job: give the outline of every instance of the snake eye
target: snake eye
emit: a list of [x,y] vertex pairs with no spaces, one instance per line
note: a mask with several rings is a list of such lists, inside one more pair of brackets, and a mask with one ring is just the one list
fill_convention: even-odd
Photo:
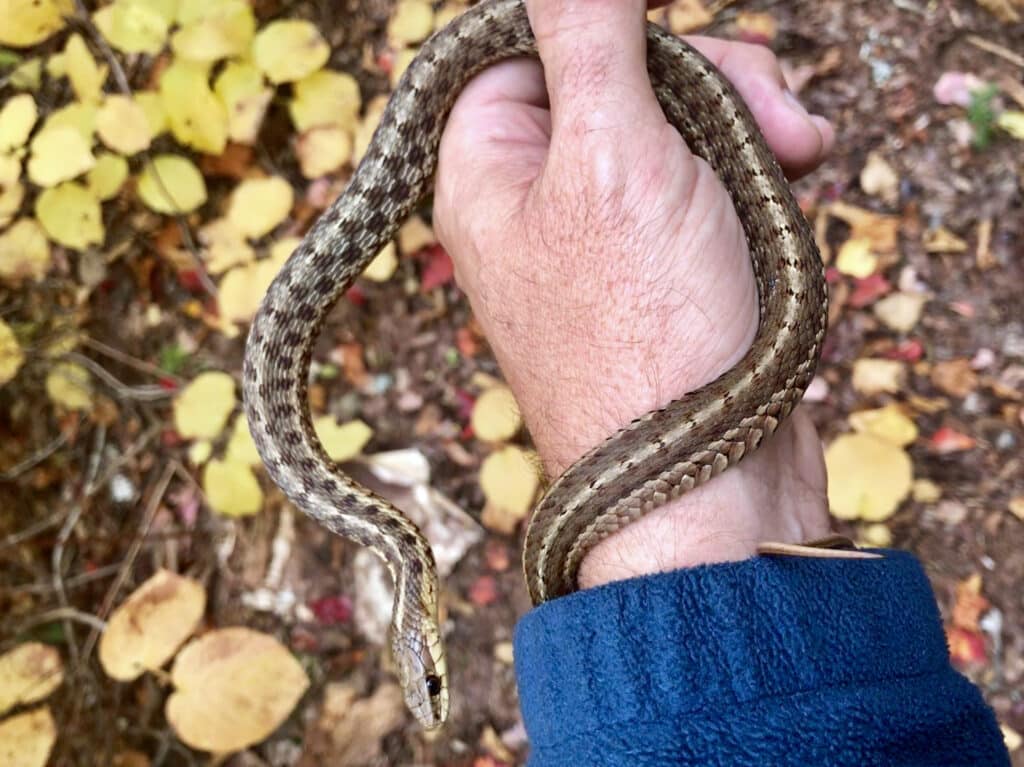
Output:
[[441,693],[442,687],[442,682],[439,676],[431,674],[426,677],[425,681],[428,694],[432,697],[436,697]]

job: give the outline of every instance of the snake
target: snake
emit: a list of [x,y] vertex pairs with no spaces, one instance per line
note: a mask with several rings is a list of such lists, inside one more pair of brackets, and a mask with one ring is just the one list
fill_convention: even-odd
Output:
[[[243,365],[243,401],[250,432],[269,477],[299,509],[336,534],[374,551],[387,564],[395,589],[388,643],[407,707],[425,729],[441,727],[448,715],[450,685],[438,616],[439,578],[430,546],[415,524],[387,500],[351,479],[330,460],[313,429],[307,391],[313,345],[329,311],[431,191],[441,134],[455,100],[465,84],[488,66],[513,57],[538,57],[523,0],[483,0],[434,33],[421,47],[391,95],[370,142],[344,190],[312,226],[271,283],[250,325]],[[758,329],[750,348],[735,366],[710,383],[632,421],[584,455],[548,486],[528,523],[522,562],[530,597],[535,605],[575,592],[579,563],[600,540],[714,477],[757,449],[799,402],[815,371],[826,327],[827,293],[823,267],[812,233],[780,167],[746,105],[719,71],[690,45],[655,24],[647,22],[648,77],[665,116],[695,154],[708,162],[729,194],[745,233],[758,295]]]

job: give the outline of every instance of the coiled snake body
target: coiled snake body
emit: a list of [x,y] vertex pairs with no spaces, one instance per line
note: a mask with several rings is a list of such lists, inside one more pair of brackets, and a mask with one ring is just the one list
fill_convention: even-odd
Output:
[[[421,49],[393,93],[371,143],[346,190],[313,227],[271,285],[249,332],[243,374],[245,409],[253,438],[268,472],[296,506],[334,532],[372,549],[385,560],[396,585],[390,644],[408,707],[426,728],[439,726],[447,715],[449,686],[437,616],[438,580],[430,548],[417,528],[395,507],[342,474],[326,456],[312,428],[306,393],[312,345],[327,313],[425,195],[434,173],[440,136],[450,110],[463,85],[488,65],[513,56],[537,56],[523,0],[485,0],[436,33]],[[727,81],[698,52],[657,26],[648,25],[649,77],[666,116],[696,154],[708,161],[728,191],[745,230],[759,294],[760,328],[745,358],[714,382],[634,421],[578,461],[552,484],[534,512],[526,537],[524,568],[530,594],[535,604],[573,591],[580,560],[598,541],[646,513],[713,477],[757,447],[793,409],[814,372],[825,327],[827,303],[822,266],[810,230],[750,113]]]

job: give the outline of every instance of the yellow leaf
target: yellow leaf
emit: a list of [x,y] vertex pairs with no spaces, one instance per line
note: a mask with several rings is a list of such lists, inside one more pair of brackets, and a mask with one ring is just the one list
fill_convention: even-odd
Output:
[[217,371],[201,373],[177,395],[173,406],[175,427],[181,437],[214,439],[221,433],[236,403],[235,386],[234,379],[226,373]]
[[225,460],[229,462],[242,463],[255,467],[261,465],[261,459],[251,435],[245,416],[241,414],[235,421],[228,443],[225,449]]
[[265,178],[252,178],[244,180],[237,186],[232,194],[226,217],[239,232],[252,239],[256,239],[268,233],[284,220],[290,211],[293,203],[293,191],[291,185],[281,177],[274,176]]
[[107,65],[100,66],[96,62],[83,39],[79,34],[75,33],[69,37],[64,50],[64,61],[66,72],[78,101],[85,103],[91,103],[99,101],[107,74]]
[[842,273],[859,278],[868,277],[876,271],[878,266],[878,258],[871,250],[871,242],[866,238],[851,238],[840,247],[836,262],[836,266]]
[[913,480],[912,464],[908,455],[898,446],[869,434],[858,433],[839,436],[826,450],[825,458],[828,475],[828,493],[831,512],[835,517],[845,520],[861,519],[871,522],[879,522],[888,519],[910,492]]
[[907,333],[915,327],[928,300],[927,296],[917,293],[896,292],[886,296],[874,304],[872,308],[876,316],[889,328],[901,333]]
[[882,408],[855,412],[849,416],[849,422],[854,429],[859,432],[873,435],[901,447],[913,443],[918,435],[918,430],[914,422],[904,414],[903,410],[897,405],[891,404]]
[[475,436],[483,441],[500,442],[509,440],[518,432],[522,425],[522,421],[518,405],[510,389],[500,385],[485,390],[475,401],[471,416],[471,423]]
[[213,452],[213,444],[208,440],[197,440],[191,444],[187,452],[189,462],[196,466],[204,464],[211,456]]
[[252,262],[255,258],[255,252],[246,240],[244,234],[238,231],[234,224],[226,218],[218,218],[203,226],[199,233],[199,238],[204,247],[202,255],[210,273],[219,274],[234,266]]
[[35,101],[31,94],[20,94],[9,98],[0,111],[0,155],[24,146],[38,117],[38,113]]
[[263,27],[254,39],[252,53],[254,62],[274,84],[299,80],[318,70],[327,62],[330,52],[329,47],[313,24],[304,20],[288,19],[274,21]]
[[467,6],[461,2],[446,2],[435,12],[434,21],[434,31],[438,30],[452,21],[467,10]]
[[421,42],[433,31],[434,23],[434,13],[431,4],[425,0],[398,0],[387,28],[388,38],[394,48]]
[[915,501],[926,503],[932,503],[939,500],[942,496],[942,490],[940,486],[934,482],[924,478],[915,480],[912,486],[912,496]]
[[359,454],[372,437],[372,429],[360,420],[353,420],[341,425],[337,424],[333,416],[327,415],[316,419],[313,424],[316,433],[328,456],[334,461],[339,463],[350,459]]
[[70,127],[56,127],[42,130],[31,142],[31,155],[27,165],[27,173],[30,180],[40,186],[51,187],[61,182],[70,180],[92,168],[96,164],[89,145],[78,131]]
[[154,157],[151,163],[147,164],[139,178],[137,192],[144,203],[151,209],[159,213],[170,214],[191,212],[205,202],[207,193],[203,177],[192,161],[185,157],[167,154]]
[[68,410],[89,410],[92,406],[93,387],[88,371],[80,365],[68,361],[55,364],[48,374],[45,383],[46,390],[49,397],[54,403]]
[[356,127],[361,106],[361,98],[358,84],[354,77],[346,73],[327,70],[320,70],[294,83],[294,97],[288,106],[293,123],[298,131],[302,132],[315,127],[332,125],[350,131]]
[[400,228],[398,234],[398,243],[399,249],[403,255],[408,256],[414,255],[424,248],[436,243],[436,237],[431,227],[418,215],[413,215]]
[[367,266],[362,274],[363,277],[375,282],[384,282],[391,278],[397,268],[398,263],[397,252],[394,242],[389,242]]
[[860,537],[864,544],[870,547],[883,548],[891,546],[892,542],[892,535],[888,526],[882,523],[874,523],[865,526],[861,532]]
[[114,198],[120,190],[128,176],[129,170],[127,160],[120,155],[105,152],[101,152],[96,159],[96,165],[88,172],[86,180],[88,188],[99,200],[104,201]]
[[0,721],[0,763],[7,767],[46,767],[50,754],[57,737],[56,726],[48,707],[43,706]]
[[944,227],[938,227],[926,231],[923,236],[923,242],[927,253],[962,253],[967,251],[968,247],[968,243]]
[[188,21],[182,21],[182,27],[173,34],[171,44],[176,55],[195,61],[211,62],[230,57],[243,55],[247,52],[255,31],[256,23],[251,6],[244,0],[221,0],[218,2],[195,4],[196,14],[191,14]]
[[900,179],[898,174],[879,152],[869,152],[865,166],[861,172],[859,179],[861,187],[867,194],[880,197],[884,201],[890,204],[898,203]]
[[274,278],[298,242],[296,238],[287,238],[273,247],[269,258],[264,259],[233,269],[224,277],[219,287],[218,304],[221,316],[227,320],[237,322],[249,322],[253,317],[262,299]]
[[0,386],[12,380],[24,362],[24,354],[12,328],[0,317]]
[[862,394],[871,395],[884,392],[891,393],[898,393],[903,386],[905,379],[905,367],[900,361],[869,358],[855,360],[853,368],[852,383],[855,390]]
[[1008,110],[1001,113],[996,120],[996,124],[1003,130],[1015,139],[1024,140],[1024,111],[1014,110]]
[[65,17],[73,14],[73,3],[69,0],[0,0],[0,18],[3,22],[0,26],[0,45],[6,45],[17,48],[30,47],[43,41],[55,32],[63,28],[65,24]]
[[93,13],[92,20],[112,46],[126,53],[141,53],[156,54],[160,52],[167,38],[168,31],[176,13],[176,0],[115,0],[114,4],[101,8]]
[[488,456],[482,463],[479,474],[479,483],[489,506],[516,520],[524,518],[530,509],[540,484],[540,478],[535,456],[531,453],[515,445],[509,445]]
[[416,49],[404,48],[396,52],[390,74],[390,81],[392,89],[396,88],[409,65],[411,64],[417,53]]
[[273,637],[245,628],[238,627],[212,631],[187,645],[177,656],[171,674],[175,690],[166,702],[166,718],[181,740],[192,748],[219,753],[240,751],[267,738],[290,714],[308,687],[309,681],[302,667],[289,651]]
[[263,493],[251,468],[246,462],[226,460],[212,460],[205,466],[203,474],[203,488],[210,506],[215,512],[228,516],[245,516],[258,513],[263,508]]
[[353,163],[358,163],[365,153],[387,104],[387,96],[381,96],[372,100],[367,106],[366,112],[356,131],[354,138]]
[[9,83],[13,88],[21,90],[33,91],[38,90],[41,84],[42,72],[42,60],[39,58],[31,58],[20,63],[9,75]]
[[302,173],[306,178],[315,179],[336,171],[351,160],[353,147],[351,138],[347,130],[334,126],[325,126],[310,129],[300,135],[295,148]]
[[40,280],[44,277],[50,266],[50,247],[42,228],[36,220],[29,218],[23,218],[18,220],[6,230],[0,233],[0,277],[6,280],[13,281],[24,279]]
[[273,96],[273,90],[267,87],[262,74],[256,67],[249,63],[229,62],[215,81],[214,90],[227,109],[229,138],[233,141],[245,144],[255,144],[267,108]]
[[220,155],[226,146],[228,121],[226,108],[209,87],[207,66],[184,60],[178,60],[166,69],[161,76],[159,87],[163,107],[173,136],[181,143],[206,153]]
[[145,114],[151,137],[155,138],[165,132],[169,127],[159,91],[135,91],[134,96],[135,102]]
[[107,675],[119,681],[132,681],[148,670],[155,670],[163,666],[194,631],[202,618],[206,604],[206,593],[202,583],[161,568],[143,583],[113,612],[99,643],[99,660]]
[[55,648],[39,642],[24,642],[0,656],[0,715],[17,705],[33,703],[44,699],[60,686],[63,680],[63,667],[60,655]]
[[110,95],[103,103],[96,115],[96,129],[100,138],[107,147],[123,155],[129,156],[149,148],[152,136],[149,121],[143,108],[131,98],[123,95]]
[[96,104],[85,104],[78,102],[74,102],[51,113],[45,120],[40,133],[62,127],[69,127],[75,129],[90,147],[95,130],[96,116],[98,109]]
[[87,188],[75,182],[67,182],[43,191],[36,200],[35,208],[36,216],[51,240],[74,250],[83,250],[90,246],[102,243],[105,235],[99,202]]
[[21,162],[16,156],[0,154],[0,227],[6,226],[20,210],[25,194],[25,188],[20,179],[21,175]]

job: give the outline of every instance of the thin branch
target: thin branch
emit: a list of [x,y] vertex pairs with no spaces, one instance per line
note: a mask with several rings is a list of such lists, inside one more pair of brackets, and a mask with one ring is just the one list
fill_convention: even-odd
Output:
[[173,396],[174,392],[158,385],[131,386],[123,383],[96,361],[86,356],[76,352],[70,352],[62,355],[63,358],[74,362],[86,368],[111,388],[121,399],[131,399],[148,402],[154,402],[163,400]]
[[5,537],[3,541],[0,541],[0,552],[19,544],[49,529],[58,525],[63,517],[65,512],[61,510],[42,520],[36,522],[23,530],[13,533]]
[[60,433],[52,441],[10,468],[0,473],[0,481],[8,481],[12,480],[41,463],[66,443],[67,437],[65,433]]
[[1019,67],[1024,68],[1024,57],[1005,47],[999,44],[977,35],[971,34],[966,37],[966,41],[970,44],[980,49],[998,56]]
[[94,630],[101,632],[106,629],[106,622],[96,616],[71,607],[61,607],[30,616],[14,633],[19,636],[36,626],[54,621],[72,621],[90,626]]
[[185,382],[177,375],[168,372],[157,366],[129,355],[120,350],[87,336],[82,340],[84,345],[99,353],[116,360],[143,373],[146,373],[158,378],[165,378],[180,386]]

